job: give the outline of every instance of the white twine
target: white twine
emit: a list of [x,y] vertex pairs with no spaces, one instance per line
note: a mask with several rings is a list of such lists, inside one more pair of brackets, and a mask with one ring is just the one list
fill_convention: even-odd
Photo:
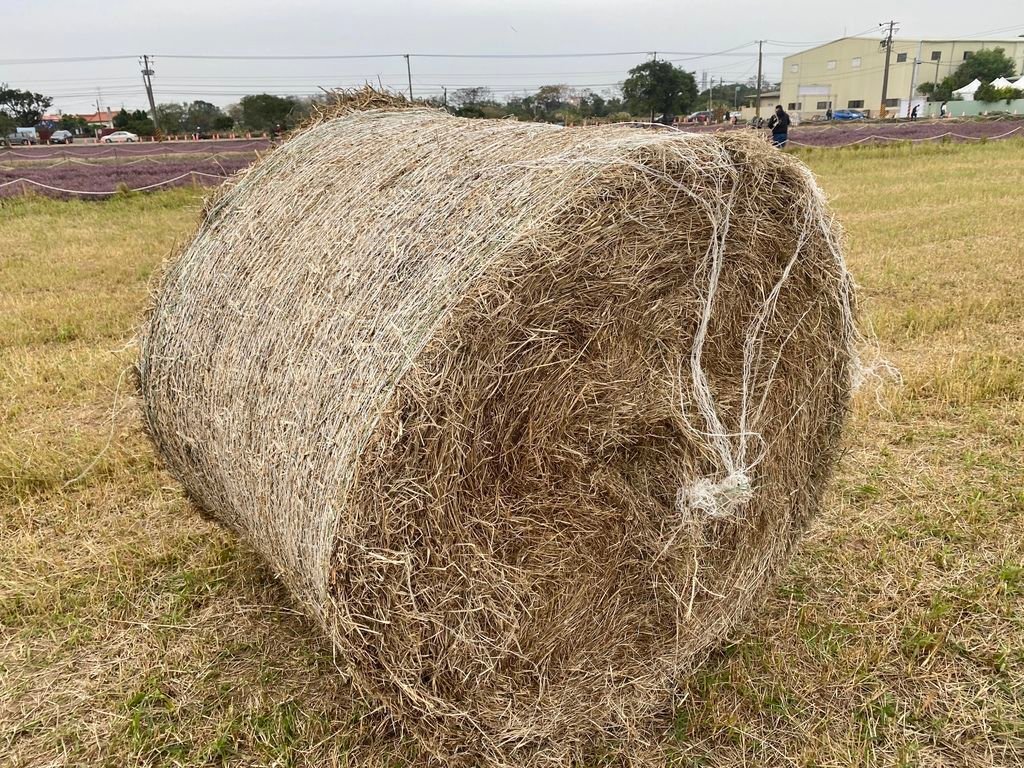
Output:
[[[747,330],[743,348],[742,391],[738,427],[734,433],[725,428],[702,363],[702,355],[711,319],[725,252],[735,188],[726,196],[717,196],[725,203],[716,211],[710,211],[714,233],[698,273],[708,275],[703,310],[690,353],[691,394],[705,427],[704,431],[695,430],[706,439],[718,458],[720,474],[698,478],[677,489],[675,504],[681,520],[680,527],[705,519],[721,519],[731,517],[754,497],[753,471],[767,454],[767,446],[756,428],[766,403],[770,387],[768,383],[751,413],[751,398],[762,367],[763,339],[768,322],[774,313],[783,287],[804,249],[809,233],[816,223],[837,265],[840,284],[839,297],[847,347],[854,355],[858,337],[851,304],[852,282],[839,245],[831,231],[823,197],[809,171],[805,170],[808,182],[814,190],[804,210],[804,221],[794,251]],[[768,382],[772,379],[791,331],[775,353],[775,359],[769,367]],[[853,367],[853,384],[858,385],[865,374],[864,366],[855,355]],[[755,456],[747,455],[750,439],[758,440],[760,447]],[[686,420],[686,403],[681,393],[680,406]],[[678,534],[678,529],[669,539],[668,547]],[[720,188],[726,179],[723,174],[719,182]]]
[[736,470],[717,482],[713,482],[707,478],[700,478],[687,486],[677,489],[676,503],[678,510],[698,511],[713,519],[725,518],[731,516],[735,509],[750,501],[753,496],[753,490],[750,480],[743,470]]

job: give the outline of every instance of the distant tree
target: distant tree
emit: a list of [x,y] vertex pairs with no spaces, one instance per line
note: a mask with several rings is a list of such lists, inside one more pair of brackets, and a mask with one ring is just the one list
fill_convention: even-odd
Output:
[[235,120],[230,115],[222,114],[220,116],[216,117],[212,126],[215,131],[229,131],[235,126]]
[[62,115],[56,127],[61,130],[67,130],[79,135],[88,131],[89,126],[85,119],[77,115],[66,115]]
[[0,113],[17,127],[31,127],[40,122],[44,113],[53,104],[53,99],[44,95],[26,90],[11,89],[6,83],[0,83]]
[[605,102],[604,108],[605,116],[610,117],[615,113],[626,111],[626,106],[620,91],[614,90],[604,90],[603,95]]
[[286,129],[294,126],[299,116],[292,113],[296,110],[297,102],[293,97],[283,97],[267,94],[259,94],[244,96],[239,102],[241,122],[244,126],[254,131],[273,132],[279,128]]
[[155,124],[149,115],[145,110],[136,110],[131,113],[131,119],[128,126],[128,130],[140,136],[153,136],[157,133]]
[[1024,91],[1010,87],[1000,88],[994,87],[989,83],[985,83],[975,92],[974,97],[976,101],[992,103],[999,101],[1005,101],[1008,105],[1012,100],[1024,98]]
[[[730,83],[718,84],[699,93],[696,100],[697,108],[705,108],[711,100],[712,106],[726,110],[732,111],[746,104],[748,100],[756,96],[756,77],[753,85],[746,83]],[[762,92],[772,89],[767,85],[763,85]]]
[[622,87],[623,96],[631,110],[637,114],[661,114],[668,118],[677,114],[689,112],[695,103],[697,96],[697,87],[693,74],[683,70],[666,61],[655,60],[643,63],[629,70],[629,74]]
[[571,94],[569,87],[562,84],[555,85],[544,85],[539,88],[534,97],[534,106],[537,116],[546,121],[555,121],[561,119],[559,114],[568,105]]
[[922,83],[918,86],[917,91],[933,102],[941,102],[954,100],[953,92],[957,87],[952,76],[948,76],[939,83],[929,82]]
[[603,117],[607,115],[607,101],[601,96],[589,91],[585,91],[580,94],[578,107],[579,113],[581,118]]
[[977,78],[984,84],[1000,77],[1012,78],[1016,75],[1014,61],[1005,54],[1005,49],[997,47],[977,51],[961,63],[953,75],[957,88],[962,87]]
[[156,132],[156,126],[145,110],[137,110],[130,112],[123,108],[114,116],[112,121],[114,128],[121,130],[125,130],[140,136],[153,136]]
[[202,100],[196,100],[187,105],[184,123],[186,130],[190,132],[209,133],[215,130],[215,125],[218,119],[225,116],[220,107]]
[[232,104],[225,108],[225,113],[233,120],[235,125],[239,126],[243,125],[243,115],[241,105],[236,103],[237,104]]
[[492,92],[489,88],[481,86],[456,89],[449,95],[449,104],[457,109],[468,107],[479,107],[486,104],[495,104]]
[[998,47],[991,49],[979,50],[962,62],[954,72],[938,83],[930,82],[922,83],[917,90],[932,101],[947,101],[955,99],[953,92],[977,79],[984,85],[999,77],[1013,78],[1016,73],[1014,61],[1005,54],[1005,49]]
[[187,113],[187,109],[186,105],[175,103],[163,103],[156,106],[156,125],[160,132],[164,134],[177,134],[187,130],[185,120]]

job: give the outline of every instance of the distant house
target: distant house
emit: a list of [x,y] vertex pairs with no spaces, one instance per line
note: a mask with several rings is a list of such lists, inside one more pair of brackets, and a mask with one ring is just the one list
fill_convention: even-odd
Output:
[[78,114],[64,113],[60,110],[43,115],[41,122],[57,124],[64,118],[80,118],[86,122],[90,127],[97,128],[113,128],[113,120],[118,112],[108,109],[103,111],[85,114]]
[[[775,90],[762,92],[760,98],[760,116],[766,120],[774,113],[774,109],[780,102],[780,91]],[[748,97],[748,104],[742,108],[740,115],[741,120],[748,121],[754,117],[757,111],[756,106],[757,96]]]
[[91,126],[98,128],[113,128],[113,120],[117,113],[109,109],[89,114],[82,114],[78,116]]

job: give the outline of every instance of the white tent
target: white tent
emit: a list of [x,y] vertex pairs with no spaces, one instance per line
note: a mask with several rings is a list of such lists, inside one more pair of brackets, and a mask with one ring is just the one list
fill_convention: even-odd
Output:
[[1024,76],[1022,76],[1012,84],[1012,87],[1019,90],[1024,90]]
[[975,93],[982,84],[979,79],[975,78],[972,82],[959,89],[953,91],[953,95],[961,98],[966,101],[973,101]]
[[999,89],[1006,88],[1010,88],[1014,87],[1011,81],[1004,77],[999,77],[992,81],[991,84],[994,87]]

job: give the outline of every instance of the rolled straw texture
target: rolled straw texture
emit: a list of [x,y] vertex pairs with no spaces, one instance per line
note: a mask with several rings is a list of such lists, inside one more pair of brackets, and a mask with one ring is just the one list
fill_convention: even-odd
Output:
[[463,120],[424,107],[346,112],[310,127],[258,162],[210,204],[196,236],[169,266],[141,336],[140,381],[147,427],[166,465],[201,509],[237,532],[265,558],[332,640],[359,690],[384,707],[422,746],[423,754],[451,765],[561,765],[644,743],[651,722],[692,668],[754,604],[818,509],[832,469],[855,366],[850,287],[836,228],[811,174],[799,163],[755,136],[691,134],[616,126],[569,129],[508,121]]

